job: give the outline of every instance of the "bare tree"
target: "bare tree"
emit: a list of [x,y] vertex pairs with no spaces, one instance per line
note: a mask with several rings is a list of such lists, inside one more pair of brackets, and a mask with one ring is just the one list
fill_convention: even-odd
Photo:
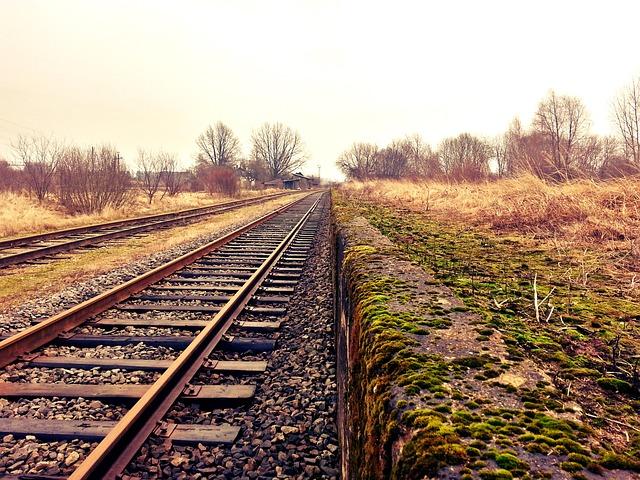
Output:
[[102,211],[107,206],[117,208],[123,205],[131,199],[131,176],[124,163],[116,150],[112,146],[105,145],[95,148],[81,149],[77,147],[69,147],[65,149],[58,167],[58,177],[59,197],[61,204],[71,212],[90,213]]
[[377,145],[369,143],[354,143],[351,147],[340,155],[337,161],[338,168],[350,179],[364,180],[375,176],[377,172],[377,167],[379,148]]
[[197,160],[199,164],[208,164],[214,166],[235,166],[240,154],[240,143],[238,139],[231,129],[221,122],[217,122],[214,126],[210,126],[197,138],[196,143],[199,150],[197,154]]
[[12,167],[9,162],[0,157],[0,191],[19,191],[23,186],[23,171]]
[[540,103],[533,122],[534,129],[545,136],[548,146],[547,164],[541,169],[547,176],[556,180],[566,180],[576,174],[575,166],[577,155],[588,133],[590,122],[585,108],[581,100],[576,97],[564,96],[558,96],[552,90],[546,98]]
[[601,149],[598,176],[600,178],[623,177],[629,175],[636,175],[640,173],[640,167],[629,160],[629,158],[625,152],[625,147],[618,137],[609,136],[601,138]]
[[397,179],[407,176],[409,169],[409,158],[407,150],[401,140],[394,140],[394,141],[378,153],[377,172],[378,176],[382,178],[392,178]]
[[614,101],[614,110],[615,120],[623,141],[624,152],[629,162],[640,168],[640,76],[637,79],[633,80],[629,86],[624,89]]
[[241,177],[252,183],[259,182],[263,182],[269,180],[269,171],[265,162],[254,159],[243,159],[240,163],[238,170]]
[[184,187],[184,178],[178,170],[178,163],[175,155],[167,152],[160,152],[158,155],[160,163],[162,167],[161,178],[164,185],[164,192],[171,197],[180,193]]
[[511,176],[515,174],[518,169],[519,164],[525,156],[523,142],[524,133],[519,118],[515,117],[510,124],[504,136],[504,146],[505,150],[504,155],[504,176]]
[[271,124],[266,122],[257,130],[252,134],[252,150],[251,154],[252,160],[265,163],[271,178],[279,178],[301,167],[305,163],[306,158],[302,142],[299,133],[280,123]]
[[490,140],[489,145],[491,152],[491,157],[495,162],[497,177],[504,177],[508,174],[509,160],[508,154],[509,146],[509,142],[507,133],[497,136]]
[[52,189],[54,183],[56,168],[60,160],[63,150],[63,146],[58,142],[52,138],[41,135],[36,135],[32,136],[19,136],[12,146],[17,160],[24,165],[24,175],[27,186],[39,201],[43,201]]
[[406,137],[401,142],[401,147],[407,158],[408,164],[407,166],[409,174],[415,177],[426,178],[435,178],[441,174],[441,169],[438,156],[433,151],[430,145],[425,142],[419,134],[414,134]]
[[439,150],[439,155],[444,171],[448,178],[455,180],[472,180],[476,181],[486,178],[489,173],[489,163],[490,149],[488,144],[484,141],[468,133],[464,133],[452,138],[445,139],[440,145]]
[[150,205],[154,197],[160,188],[162,181],[165,167],[163,163],[164,159],[162,155],[149,152],[139,148],[138,153],[137,164],[138,170],[137,175],[140,181],[140,187],[147,198]]

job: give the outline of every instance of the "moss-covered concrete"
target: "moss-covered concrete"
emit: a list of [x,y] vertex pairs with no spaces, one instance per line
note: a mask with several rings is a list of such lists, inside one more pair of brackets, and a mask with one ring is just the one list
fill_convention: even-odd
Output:
[[[606,370],[580,344],[593,345],[592,335],[586,333],[603,326],[602,337],[612,336],[628,346],[629,330],[619,332],[610,314],[610,308],[629,319],[638,314],[636,305],[624,298],[615,298],[605,306],[574,285],[572,289],[556,280],[556,291],[575,300],[569,305],[557,303],[563,317],[555,329],[530,317],[530,271],[540,270],[539,296],[545,297],[554,278],[542,273],[556,267],[557,260],[528,244],[525,260],[517,249],[510,258],[504,246],[521,240],[510,239],[492,250],[501,239],[490,238],[483,233],[450,228],[393,209],[362,204],[338,197],[333,200],[338,273],[336,279],[341,295],[338,333],[345,345],[344,398],[345,440],[349,479],[395,478],[399,479],[440,478],[489,479],[530,478],[640,478],[636,387],[633,380]],[[582,399],[590,391],[600,409],[591,409],[592,404]],[[614,414],[613,409],[630,414],[624,418]],[[572,387],[579,395],[572,398]]]

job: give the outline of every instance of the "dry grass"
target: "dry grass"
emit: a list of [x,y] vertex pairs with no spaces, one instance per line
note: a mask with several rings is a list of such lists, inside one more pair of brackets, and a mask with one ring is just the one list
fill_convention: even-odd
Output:
[[[162,200],[158,194],[153,203],[149,205],[146,199],[141,194],[136,197],[133,202],[119,209],[107,209],[99,214],[89,215],[71,215],[65,212],[59,205],[52,201],[40,204],[35,200],[23,194],[7,192],[0,192],[0,238],[4,238],[92,224],[131,217],[148,215],[203,206],[230,200],[232,198],[221,196],[212,196],[203,192],[186,192],[174,197],[165,196]],[[262,191],[243,191],[240,197],[247,197],[264,194],[275,193],[276,189]]]
[[348,183],[342,187],[349,194],[382,201],[416,211],[428,212],[438,217],[463,221],[471,224],[488,226],[493,229],[531,234],[542,237],[558,237],[591,242],[614,240],[636,240],[640,235],[640,179],[630,179],[602,182],[584,181],[558,185],[550,185],[531,175],[519,178],[487,183],[473,184],[465,183],[455,184],[380,180],[376,181]]
[[380,202],[414,211],[423,212],[437,220],[461,222],[474,227],[485,227],[502,234],[524,235],[548,242],[547,246],[562,252],[569,250],[584,252],[585,263],[601,256],[612,266],[630,274],[631,282],[640,282],[640,278],[633,279],[640,266],[640,178],[628,178],[604,182],[582,181],[558,185],[547,184],[532,175],[517,178],[478,184],[467,183],[451,184],[444,183],[379,180],[346,183],[342,188],[345,193],[364,200]]
[[174,246],[191,241],[203,235],[222,230],[242,221],[258,217],[299,197],[295,195],[276,199],[237,210],[212,216],[203,221],[187,226],[174,228],[153,233],[144,237],[127,239],[117,246],[100,248],[75,254],[68,259],[37,265],[6,270],[0,276],[0,311],[8,311],[12,307],[32,298],[41,298],[49,294],[57,292],[69,285],[107,272],[142,258],[168,249]]

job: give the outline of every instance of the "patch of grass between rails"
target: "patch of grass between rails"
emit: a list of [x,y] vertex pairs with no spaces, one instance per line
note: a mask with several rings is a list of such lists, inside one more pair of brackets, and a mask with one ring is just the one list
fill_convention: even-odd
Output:
[[0,271],[0,311],[8,312],[10,308],[32,298],[38,298],[55,293],[72,284],[110,271],[149,256],[229,227],[239,222],[260,216],[299,197],[288,196],[266,202],[211,216],[192,224],[159,231],[137,238],[124,238],[119,240],[118,245],[98,248],[85,251],[69,253],[70,258],[52,261],[42,265],[17,266]]

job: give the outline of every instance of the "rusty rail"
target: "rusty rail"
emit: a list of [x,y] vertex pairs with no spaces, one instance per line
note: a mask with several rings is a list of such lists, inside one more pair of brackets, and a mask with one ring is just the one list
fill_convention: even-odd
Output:
[[38,241],[53,239],[75,234],[88,233],[99,229],[110,228],[129,225],[140,222],[166,219],[205,211],[229,206],[243,205],[247,202],[255,201],[256,202],[268,200],[291,194],[290,192],[283,192],[281,193],[271,194],[262,196],[224,202],[193,208],[157,214],[134,217],[106,222],[62,229],[38,234],[23,236],[2,240],[0,240],[0,249],[4,249],[14,247],[26,245]]
[[[242,207],[252,205],[288,194],[280,193],[261,197],[230,202],[178,212],[105,223],[52,232],[0,242],[0,247],[7,248],[24,245],[48,239],[55,239],[62,238],[66,235],[94,232],[98,235],[77,239],[73,239],[66,242],[50,246],[39,247],[23,252],[0,257],[0,267],[12,265],[54,254],[71,250],[84,246],[103,242],[177,224],[187,223],[201,217],[224,212]],[[117,226],[126,226],[146,220],[157,220],[150,223],[144,223],[140,225],[134,225],[121,230],[100,233],[100,230]],[[158,218],[171,217],[167,219]]]
[[86,301],[51,317],[16,334],[0,342],[0,368],[17,359],[22,355],[32,351],[52,341],[62,333],[71,329],[81,324],[91,317],[104,311],[116,304],[126,299],[150,285],[164,278],[236,238],[247,231],[261,224],[305,199],[306,196],[287,204],[237,229],[232,232],[197,249],[130,280]]
[[234,320],[242,311],[248,302],[296,236],[321,200],[321,195],[289,233],[260,266],[221,309],[170,366],[99,444],[69,478],[70,480],[105,479],[114,479],[122,473],[135,454],[188,385],[188,383],[215,347]]

